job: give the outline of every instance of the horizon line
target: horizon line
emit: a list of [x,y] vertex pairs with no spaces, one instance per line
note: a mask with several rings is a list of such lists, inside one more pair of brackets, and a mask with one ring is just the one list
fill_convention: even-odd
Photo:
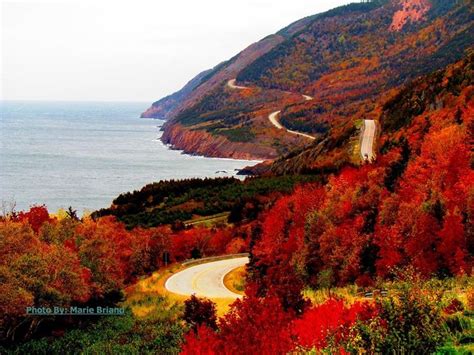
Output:
[[140,100],[121,100],[117,99],[111,100],[89,99],[8,99],[0,98],[0,102],[77,102],[77,103],[81,102],[85,102],[116,103],[142,103],[151,104],[157,100],[144,101]]

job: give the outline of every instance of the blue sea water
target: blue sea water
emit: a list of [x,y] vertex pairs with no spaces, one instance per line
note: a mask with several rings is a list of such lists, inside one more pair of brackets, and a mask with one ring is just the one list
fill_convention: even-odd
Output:
[[160,140],[162,120],[139,119],[139,115],[146,107],[147,103],[87,102],[78,102],[2,101],[0,105],[0,129],[1,133],[0,152],[0,200],[8,204],[14,201],[18,210],[25,209],[34,204],[46,204],[50,211],[71,206],[81,212],[90,211],[109,206],[114,198],[123,192],[132,191],[154,181],[194,177],[232,176],[239,169],[257,162],[226,159],[215,159],[185,155],[162,144]]

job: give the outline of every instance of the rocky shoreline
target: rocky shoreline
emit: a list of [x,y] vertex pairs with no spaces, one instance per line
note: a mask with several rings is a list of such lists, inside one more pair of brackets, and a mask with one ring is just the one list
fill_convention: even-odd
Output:
[[276,151],[272,148],[259,146],[252,143],[232,142],[222,136],[213,135],[201,130],[193,130],[187,129],[180,124],[168,122],[162,127],[163,133],[161,140],[163,143],[169,145],[174,149],[182,150],[185,154],[200,155],[215,158],[227,158],[243,160],[272,160],[277,158]]

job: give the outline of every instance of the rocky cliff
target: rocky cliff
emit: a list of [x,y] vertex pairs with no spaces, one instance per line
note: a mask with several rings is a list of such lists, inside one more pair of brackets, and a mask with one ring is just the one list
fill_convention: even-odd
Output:
[[189,131],[179,124],[175,124],[166,129],[162,137],[162,141],[166,144],[171,144],[174,148],[182,150],[188,154],[192,154],[201,155],[209,157],[223,157],[236,159],[253,160],[275,159],[278,155],[277,150],[270,147],[260,146],[256,146],[250,143],[236,142],[231,141],[222,136],[214,136],[204,131],[197,130]]

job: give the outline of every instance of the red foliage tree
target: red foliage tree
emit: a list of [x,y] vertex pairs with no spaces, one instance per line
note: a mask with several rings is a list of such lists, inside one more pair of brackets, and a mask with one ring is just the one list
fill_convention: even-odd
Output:
[[458,213],[450,213],[444,220],[444,227],[439,233],[440,240],[439,251],[443,263],[448,270],[454,275],[460,275],[469,272],[467,262],[469,255],[467,248],[467,243],[462,218]]
[[441,111],[437,117],[431,117],[433,125],[422,141],[419,147],[420,153],[418,157],[409,163],[395,196],[386,199],[382,204],[382,209],[378,223],[376,237],[377,244],[380,249],[380,256],[377,265],[379,275],[386,276],[390,268],[396,266],[404,267],[410,265],[426,276],[445,270],[452,275],[470,271],[470,261],[467,236],[461,215],[468,213],[468,199],[474,178],[474,174],[470,167],[470,154],[468,144],[468,136],[463,126],[446,123],[448,119]]
[[95,293],[99,295],[115,290],[121,289],[133,271],[129,262],[130,258],[133,253],[132,246],[132,234],[125,229],[124,225],[118,222],[112,217],[105,217],[95,221],[91,220],[87,220],[78,226],[76,231],[79,242],[79,254],[82,264],[88,267],[92,273],[92,281],[95,289]]
[[310,309],[304,314],[302,318],[295,320],[292,325],[293,332],[296,338],[296,343],[305,348],[310,349],[314,347],[317,349],[323,349],[328,345],[328,341],[332,340],[334,346],[340,344],[343,339],[348,337],[350,328],[357,320],[364,321],[375,317],[377,313],[376,308],[368,303],[357,302],[349,307],[346,306],[342,300],[330,299],[324,303]]
[[256,265],[250,265],[255,270],[259,270],[260,275],[255,275],[260,289],[260,294],[271,293],[279,297],[286,310],[291,309],[297,313],[301,313],[306,305],[306,302],[301,295],[301,291],[304,286],[302,276],[297,270],[304,268],[304,260],[299,252],[303,249],[306,221],[306,215],[320,204],[322,194],[322,190],[311,186],[299,187],[292,196],[281,198],[267,214],[262,225],[261,239],[253,249],[253,255],[256,260]]
[[277,297],[257,298],[254,291],[249,290],[249,295],[242,300],[237,300],[231,307],[229,313],[219,320],[219,330],[216,334],[205,327],[200,327],[195,335],[193,331],[188,334],[181,353],[185,354],[256,354],[260,353],[275,354],[286,353],[294,347],[289,326],[292,317],[290,313],[284,312]]
[[13,220],[18,222],[27,221],[35,232],[38,233],[42,225],[47,222],[51,222],[55,220],[50,217],[49,213],[45,205],[35,206],[30,207],[29,211],[25,212],[21,211],[13,216]]

